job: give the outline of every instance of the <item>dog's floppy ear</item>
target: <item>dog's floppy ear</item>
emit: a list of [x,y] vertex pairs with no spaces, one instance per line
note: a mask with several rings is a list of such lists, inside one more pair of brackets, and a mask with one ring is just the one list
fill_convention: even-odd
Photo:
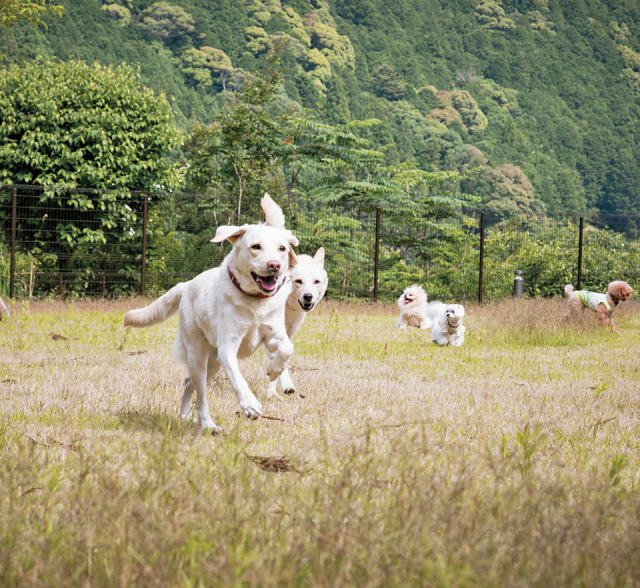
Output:
[[265,225],[280,228],[285,228],[285,218],[281,208],[269,195],[266,191],[261,201],[261,206],[265,216]]
[[317,251],[314,256],[314,260],[318,263],[322,265],[324,268],[325,251],[323,247],[320,247]]
[[290,247],[289,250],[289,266],[292,267],[296,266],[298,263],[298,259],[292,247]]
[[227,239],[233,244],[246,232],[246,225],[241,227],[233,226],[219,226],[213,239],[212,238],[210,242],[217,243],[221,242]]

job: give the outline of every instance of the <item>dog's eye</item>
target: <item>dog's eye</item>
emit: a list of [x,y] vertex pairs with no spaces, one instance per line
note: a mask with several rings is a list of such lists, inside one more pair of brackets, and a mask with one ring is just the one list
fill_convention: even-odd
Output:
[[279,250],[282,251],[286,251],[286,247],[284,246],[280,246]]
[[296,279],[295,282],[297,284],[302,285],[303,281],[300,279]]
[[251,246],[251,249],[255,250],[259,250],[261,249],[261,245],[259,244],[255,244]]
[[315,279],[314,284],[320,284],[320,280],[316,280]]

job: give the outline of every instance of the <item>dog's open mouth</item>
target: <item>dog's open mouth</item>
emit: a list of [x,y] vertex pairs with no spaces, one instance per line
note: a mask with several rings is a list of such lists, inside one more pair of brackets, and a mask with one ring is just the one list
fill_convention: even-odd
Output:
[[408,304],[414,301],[414,299],[410,298],[406,298],[405,296],[405,299],[404,303],[407,304]]
[[314,302],[305,302],[298,300],[298,302],[300,306],[303,310],[307,312],[312,310],[315,304]]
[[278,279],[276,275],[261,276],[253,272],[251,274],[253,279],[256,283],[264,292],[271,293],[275,291],[277,287],[278,283]]

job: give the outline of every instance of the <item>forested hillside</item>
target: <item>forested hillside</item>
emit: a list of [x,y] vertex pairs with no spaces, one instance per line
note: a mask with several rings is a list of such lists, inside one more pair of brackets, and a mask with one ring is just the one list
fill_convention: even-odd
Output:
[[195,121],[210,123],[228,93],[241,86],[248,73],[263,69],[269,44],[286,41],[283,58],[286,96],[281,98],[316,110],[319,119],[334,124],[375,117],[383,123],[364,131],[375,147],[383,147],[391,164],[413,159],[423,170],[462,170],[478,166],[482,169],[465,182],[463,190],[481,197],[486,208],[496,211],[585,211],[596,208],[604,212],[637,213],[640,206],[640,107],[640,4],[632,1],[594,0],[283,0],[170,0],[162,3],[151,0],[65,0],[63,17],[47,16],[48,30],[23,24],[0,31],[0,49],[7,63],[52,56],[115,64],[126,62],[140,65],[142,82],[157,92],[166,92],[179,124],[189,131]]

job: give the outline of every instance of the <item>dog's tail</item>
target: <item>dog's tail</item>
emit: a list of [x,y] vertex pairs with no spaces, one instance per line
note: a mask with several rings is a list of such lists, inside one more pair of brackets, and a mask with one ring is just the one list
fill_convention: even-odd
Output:
[[281,208],[272,199],[266,191],[261,201],[261,206],[265,215],[266,225],[278,228],[285,228],[285,218]]
[[566,284],[564,288],[564,292],[566,296],[569,296],[574,290],[572,285],[570,284]]
[[163,322],[173,315],[178,310],[184,289],[188,282],[182,282],[172,288],[162,296],[146,307],[129,311],[126,313],[123,326],[138,327],[138,328],[147,327]]

